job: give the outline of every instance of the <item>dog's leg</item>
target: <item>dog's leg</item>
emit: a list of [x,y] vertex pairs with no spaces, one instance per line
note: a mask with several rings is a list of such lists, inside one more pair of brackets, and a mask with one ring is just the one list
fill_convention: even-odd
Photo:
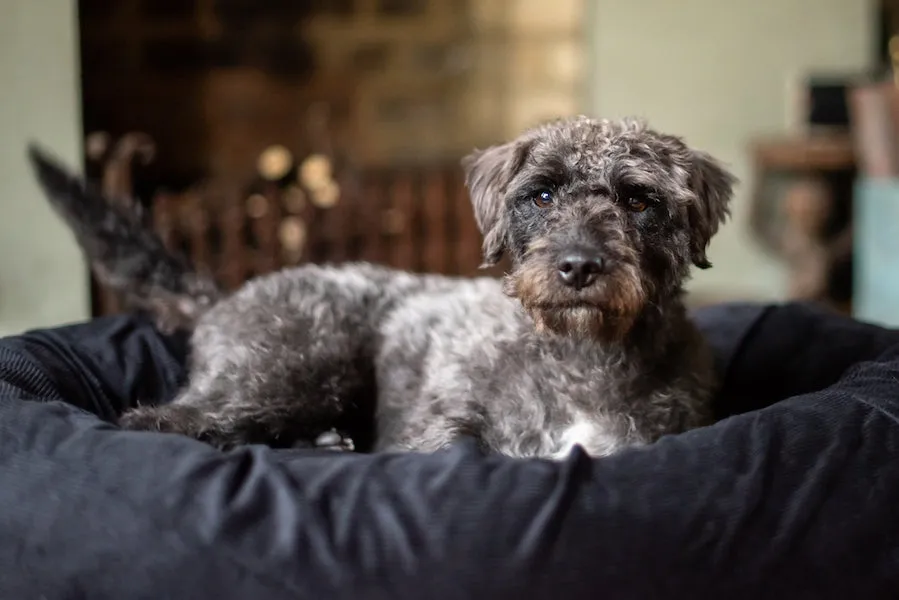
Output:
[[[286,423],[267,423],[254,421],[253,417],[239,413],[238,403],[214,402],[209,398],[195,397],[190,389],[173,402],[165,405],[139,407],[125,413],[118,423],[123,429],[152,431],[185,435],[224,449],[250,443],[265,443],[275,446],[290,446],[296,448],[314,448],[337,451],[355,451],[356,442],[349,432],[327,427],[328,415],[318,415],[303,423],[304,427],[299,427],[285,435]],[[314,423],[322,423],[320,427]]]
[[[374,382],[361,349],[351,337],[325,326],[298,334],[291,346],[282,344],[258,345],[235,334],[235,330],[217,332],[218,338],[232,337],[232,343],[226,351],[220,344],[199,344],[194,351],[195,366],[190,383],[171,404],[140,407],[124,414],[118,423],[124,428],[184,434],[222,448],[251,443],[262,443],[279,447],[306,446],[323,446],[332,449],[347,449],[365,441],[364,420],[373,408]],[[317,348],[319,339],[328,339],[328,352]],[[337,441],[329,434],[335,429],[340,431]],[[297,317],[299,324],[308,320]],[[365,334],[357,330],[360,340]]]
[[[377,343],[377,324],[394,299],[403,296],[420,283],[417,277],[368,266],[329,268],[310,266],[265,276],[252,281],[234,295],[220,302],[201,318],[192,337],[192,358],[190,384],[172,404],[155,407],[144,407],[125,414],[121,420],[122,427],[182,433],[223,447],[248,443],[263,443],[283,447],[305,444],[338,449],[355,446],[367,448],[373,435],[375,392],[374,354]],[[334,430],[340,431],[340,440],[329,434]]]

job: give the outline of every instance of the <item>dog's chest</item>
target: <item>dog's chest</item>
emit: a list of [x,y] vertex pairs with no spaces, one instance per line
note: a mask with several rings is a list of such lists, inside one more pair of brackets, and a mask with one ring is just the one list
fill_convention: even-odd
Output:
[[533,335],[531,324],[514,319],[506,305],[481,321],[477,320],[486,313],[483,304],[475,310],[445,303],[441,306],[414,306],[428,324],[427,328],[411,326],[407,317],[404,328],[389,331],[378,363],[380,429],[386,445],[414,449],[435,449],[461,435],[474,434],[487,449],[510,456],[564,458],[578,445],[594,456],[608,455],[628,445],[638,444],[645,440],[627,409],[627,386],[622,383],[616,357],[587,352],[569,343],[550,347],[545,339]]
[[[593,456],[605,456],[642,440],[635,421],[630,414],[626,387],[622,383],[616,369],[597,358],[592,364],[577,357],[543,351],[539,348],[531,348],[529,353],[520,348],[521,362],[505,365],[493,365],[492,371],[483,368],[484,362],[478,360],[468,364],[469,384],[473,397],[488,399],[482,407],[488,443],[497,451],[514,456],[564,458],[578,445]],[[510,352],[507,347],[498,352]]]
[[380,325],[376,360],[378,425],[383,447],[433,451],[464,435],[477,437],[486,448],[512,456],[562,458],[577,444],[596,457],[609,454],[627,446],[638,445],[706,423],[711,363],[701,362],[700,351],[689,336],[669,351],[648,355],[639,348],[616,348],[586,340],[540,335],[515,303],[502,295],[495,282],[472,282],[448,292],[406,299]]

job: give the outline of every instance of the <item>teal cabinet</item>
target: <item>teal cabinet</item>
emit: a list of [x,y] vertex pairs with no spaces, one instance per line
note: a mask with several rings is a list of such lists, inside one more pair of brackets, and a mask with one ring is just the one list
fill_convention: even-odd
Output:
[[891,327],[899,327],[899,179],[859,179],[855,185],[853,230],[854,256],[853,311],[856,318]]

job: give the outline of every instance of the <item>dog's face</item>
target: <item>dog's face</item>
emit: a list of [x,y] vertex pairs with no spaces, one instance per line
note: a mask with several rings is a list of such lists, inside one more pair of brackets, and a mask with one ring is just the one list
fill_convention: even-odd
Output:
[[707,246],[726,216],[735,178],[707,154],[688,148],[680,138],[655,132],[637,120],[601,121],[580,117],[544,125],[528,132],[512,142],[473,153],[463,160],[466,181],[484,240],[484,265],[494,265],[507,252],[514,268],[506,277],[506,292],[519,299],[539,329],[603,339],[620,339],[648,304],[679,293],[692,265],[708,269]]

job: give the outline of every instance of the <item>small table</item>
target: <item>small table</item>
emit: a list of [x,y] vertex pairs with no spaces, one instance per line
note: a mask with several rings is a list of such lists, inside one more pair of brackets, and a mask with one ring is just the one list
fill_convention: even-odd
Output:
[[[755,173],[755,188],[751,196],[750,226],[767,250],[784,259],[790,271],[790,296],[794,299],[813,300],[832,305],[842,311],[851,311],[851,271],[852,239],[851,235],[852,187],[856,170],[856,156],[851,135],[844,131],[826,131],[802,135],[766,138],[754,141],[750,150]],[[778,180],[785,182],[779,190],[772,191],[772,184]]]

